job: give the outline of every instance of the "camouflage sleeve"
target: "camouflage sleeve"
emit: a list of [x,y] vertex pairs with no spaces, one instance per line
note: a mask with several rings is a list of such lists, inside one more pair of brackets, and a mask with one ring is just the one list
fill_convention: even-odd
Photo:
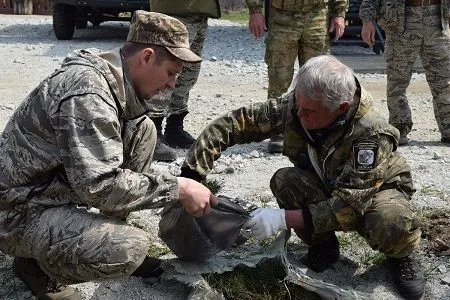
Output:
[[260,13],[262,12],[263,5],[264,1],[262,0],[246,0],[246,3],[249,10],[249,14]]
[[102,83],[94,84],[95,76],[91,76],[89,80],[90,86],[86,87],[86,83],[82,79],[78,87],[73,87],[68,90],[81,92],[84,86],[89,89],[89,93],[72,94],[65,98],[58,109],[52,116],[52,121],[66,174],[66,180],[71,187],[80,197],[84,203],[108,212],[128,212],[146,208],[161,207],[166,201],[171,201],[178,198],[178,187],[176,177],[169,175],[149,174],[137,173],[130,170],[121,168],[123,161],[123,145],[121,137],[121,125],[117,117],[117,108],[113,105],[114,101],[104,99],[99,96],[105,94],[104,90],[96,92],[96,86],[101,86]]
[[219,158],[222,151],[235,144],[241,144],[261,141],[270,137],[271,135],[281,133],[282,129],[282,110],[287,108],[287,103],[279,99],[273,99],[266,102],[252,105],[248,107],[244,107],[231,111],[225,115],[215,120],[204,129],[187,153],[182,169],[187,168],[194,171],[203,177],[213,169],[213,162]]
[[376,20],[378,13],[378,8],[380,4],[380,0],[363,0],[361,4],[359,12],[359,16],[364,23],[376,21]]
[[[363,171],[355,168],[355,153],[351,153],[352,157],[344,167],[341,174],[335,181],[335,188],[332,193],[332,197],[327,201],[311,204],[308,208],[312,221],[315,232],[321,232],[339,230],[348,230],[352,229],[357,221],[371,204],[373,195],[378,192],[380,187],[384,182],[384,177],[389,167],[389,163],[392,156],[393,146],[391,137],[387,136],[378,136],[380,137],[370,139],[369,142],[377,147],[373,168]],[[355,152],[355,146],[352,151]]]
[[348,1],[346,0],[330,0],[328,3],[329,9],[329,13],[330,17],[345,17],[345,15],[348,9]]

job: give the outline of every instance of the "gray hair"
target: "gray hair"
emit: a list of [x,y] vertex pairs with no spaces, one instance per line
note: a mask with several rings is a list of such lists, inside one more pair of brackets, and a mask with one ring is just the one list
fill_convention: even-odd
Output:
[[311,100],[321,101],[323,105],[331,111],[337,110],[343,102],[347,101],[351,104],[353,101],[353,97],[356,90],[356,82],[352,70],[333,56],[329,55],[321,55],[309,59],[299,70],[297,75],[296,92]]

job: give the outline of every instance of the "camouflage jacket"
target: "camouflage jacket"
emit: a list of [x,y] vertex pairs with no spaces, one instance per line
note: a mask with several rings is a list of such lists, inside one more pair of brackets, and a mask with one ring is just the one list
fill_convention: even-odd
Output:
[[91,206],[109,212],[126,212],[159,206],[178,197],[178,187],[176,178],[170,175],[150,174],[137,173],[121,167],[123,162],[123,152],[122,131],[124,122],[142,115],[147,109],[145,103],[138,98],[129,82],[127,75],[123,76],[121,57],[118,50],[113,53],[105,53],[98,56],[82,50],[76,56],[66,58],[61,67],[39,84],[19,106],[9,121],[0,138],[0,245],[9,234],[19,229],[22,219],[34,208],[49,207],[76,204]]
[[[276,8],[282,10],[289,12],[304,12],[305,9],[313,8],[322,5],[328,4],[329,12],[330,17],[345,17],[346,10],[348,9],[348,5],[347,0],[270,0],[271,6]],[[245,0],[248,7],[250,14],[261,12],[263,6],[264,0]]]
[[204,177],[213,167],[213,162],[220,157],[222,151],[235,144],[261,141],[277,133],[284,133],[284,153],[294,165],[300,168],[315,171],[323,182],[329,196],[327,201],[311,204],[308,208],[315,232],[352,229],[359,218],[370,204],[374,194],[383,189],[396,188],[400,189],[410,196],[414,193],[410,170],[405,160],[396,151],[399,135],[399,131],[390,125],[379,115],[373,111],[370,95],[358,85],[358,90],[355,94],[355,100],[345,117],[345,121],[326,138],[322,145],[318,146],[308,133],[300,124],[296,111],[294,91],[282,98],[234,110],[212,122],[200,135],[188,152],[182,168],[196,172]]
[[[359,11],[359,15],[363,22],[378,21],[381,27],[387,32],[391,32],[401,34],[405,31],[405,0],[363,0]],[[441,0],[440,10],[441,12],[441,20],[442,30],[449,30],[450,8],[450,0]]]

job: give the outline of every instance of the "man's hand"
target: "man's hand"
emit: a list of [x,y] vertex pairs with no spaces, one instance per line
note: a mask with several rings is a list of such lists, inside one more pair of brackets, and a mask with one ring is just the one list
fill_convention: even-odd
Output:
[[345,27],[345,21],[344,17],[333,17],[330,22],[330,26],[329,31],[330,33],[334,31],[335,33],[334,39],[333,40],[335,41],[342,37],[344,33]]
[[255,13],[250,15],[249,20],[249,30],[252,35],[256,38],[260,38],[264,33],[267,29],[265,25],[265,22],[264,17],[262,13]]
[[373,22],[371,21],[369,22],[364,22],[362,28],[361,33],[363,41],[371,47],[373,47],[375,43],[375,26]]
[[257,239],[261,240],[269,237],[281,230],[285,230],[287,229],[285,217],[285,209],[269,208],[258,208],[250,214],[252,218],[244,224],[244,228],[251,230],[251,235]]
[[199,217],[203,215],[211,212],[211,207],[218,205],[218,200],[216,196],[212,194],[210,190],[200,183],[194,180],[186,178],[181,177],[177,177],[178,181],[179,191],[179,200],[184,207],[187,212],[195,217]]

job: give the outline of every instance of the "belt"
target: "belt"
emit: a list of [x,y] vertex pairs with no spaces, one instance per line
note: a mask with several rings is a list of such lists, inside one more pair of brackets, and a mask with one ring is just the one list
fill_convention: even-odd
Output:
[[405,4],[406,6],[415,7],[423,7],[438,4],[440,3],[440,0],[405,0]]

